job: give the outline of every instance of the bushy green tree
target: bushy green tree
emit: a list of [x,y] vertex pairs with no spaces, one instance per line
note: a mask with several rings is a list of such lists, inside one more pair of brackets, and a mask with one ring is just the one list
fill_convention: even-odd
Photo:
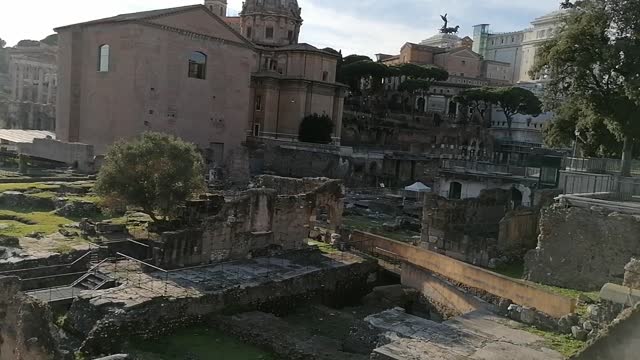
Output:
[[315,113],[305,117],[300,124],[299,133],[299,140],[302,142],[325,144],[331,143],[334,128],[334,124],[330,117],[324,114],[320,115]]
[[499,87],[497,88],[490,88],[490,97],[503,111],[507,122],[510,138],[511,136],[511,130],[514,116],[518,114],[536,116],[540,115],[542,111],[542,103],[538,97],[530,91],[519,87]]
[[454,99],[454,101],[467,108],[471,109],[473,114],[480,116],[482,125],[486,125],[486,114],[490,111],[492,104],[496,104],[495,94],[493,92],[491,88],[475,88],[461,91]]
[[168,219],[175,217],[177,207],[205,189],[202,157],[194,145],[186,142],[173,136],[159,133],[148,132],[130,141],[120,141],[116,143],[109,149],[99,173],[95,187],[96,193],[105,199],[105,204],[134,206],[140,208],[155,221],[159,221],[159,216]]
[[546,88],[545,100],[547,107],[558,113],[575,113],[575,104],[581,104],[581,113],[576,122],[578,128],[587,129],[597,133],[603,123],[622,145],[622,176],[630,176],[634,142],[640,141],[640,122],[638,118],[640,111],[640,2],[636,0],[585,0],[572,3],[567,0],[565,6],[572,9],[566,17],[564,25],[553,39],[544,44],[537,53],[536,66],[531,70],[532,75],[547,72],[551,79]]

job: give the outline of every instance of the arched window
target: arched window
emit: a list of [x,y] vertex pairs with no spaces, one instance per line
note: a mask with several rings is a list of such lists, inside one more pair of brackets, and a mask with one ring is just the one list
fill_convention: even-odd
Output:
[[207,57],[204,53],[200,52],[193,52],[190,57],[189,61],[188,72],[188,77],[192,78],[201,79],[206,79],[206,69]]
[[109,70],[110,54],[110,46],[106,44],[99,46],[99,50],[98,71],[101,72],[108,72]]

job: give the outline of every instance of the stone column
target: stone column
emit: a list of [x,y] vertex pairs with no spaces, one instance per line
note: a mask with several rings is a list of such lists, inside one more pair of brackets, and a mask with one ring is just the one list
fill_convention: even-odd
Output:
[[18,101],[23,101],[24,83],[24,77],[25,67],[23,64],[19,64],[21,65],[18,65],[17,74],[17,91],[18,95],[16,99]]
[[48,76],[47,95],[47,99],[46,103],[48,104],[52,104],[53,89],[55,77],[53,73],[50,72],[46,75]]
[[45,75],[44,68],[40,67],[39,69],[38,67],[38,84],[36,98],[36,103],[41,104],[44,102],[44,83]]

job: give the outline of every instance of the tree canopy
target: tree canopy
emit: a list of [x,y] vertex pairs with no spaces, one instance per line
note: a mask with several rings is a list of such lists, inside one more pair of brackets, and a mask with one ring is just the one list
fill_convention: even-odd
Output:
[[130,141],[120,141],[116,143],[109,149],[99,173],[95,187],[96,193],[105,199],[105,204],[124,205],[139,207],[155,221],[161,216],[171,219],[176,216],[176,208],[195,195],[205,190],[202,157],[194,145],[172,136],[159,133],[148,132]]
[[[569,4],[572,9],[567,17],[563,26],[553,39],[542,45],[537,54],[536,64],[532,70],[532,74],[546,73],[551,77],[546,89],[545,100],[547,107],[558,113],[575,115],[574,122],[578,128],[598,132],[604,126],[623,144],[622,155],[623,160],[622,175],[629,176],[634,142],[640,140],[640,122],[636,119],[640,111],[640,21],[640,3],[636,0],[585,0]],[[561,136],[563,132],[549,131],[548,136]],[[578,114],[573,108],[579,103],[582,108]],[[554,123],[549,129],[559,129]],[[560,119],[566,123],[567,119]]]
[[58,44],[58,34],[52,34],[41,40],[39,41],[42,43],[53,46]]
[[325,114],[321,115],[315,113],[305,117],[300,124],[299,133],[299,140],[302,142],[325,144],[331,143],[334,128],[334,124],[330,117]]
[[482,123],[486,123],[486,113],[490,108],[492,104],[497,104],[495,95],[491,88],[485,88],[474,88],[461,91],[454,99],[454,101],[465,107],[471,109],[473,113],[479,115]]
[[536,116],[540,115],[542,111],[542,103],[538,97],[530,91],[519,87],[499,87],[497,88],[491,88],[490,91],[489,98],[502,109],[508,124],[509,131],[511,129],[514,116],[518,114]]

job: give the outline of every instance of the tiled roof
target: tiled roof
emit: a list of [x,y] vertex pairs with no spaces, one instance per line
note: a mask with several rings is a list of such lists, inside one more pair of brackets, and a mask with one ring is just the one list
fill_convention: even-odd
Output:
[[158,17],[172,14],[205,6],[202,5],[190,5],[186,6],[163,9],[139,12],[134,13],[122,14],[111,17],[80,23],[60,27],[55,29],[56,30],[74,26],[82,26],[109,23],[114,23],[131,21],[140,20]]

